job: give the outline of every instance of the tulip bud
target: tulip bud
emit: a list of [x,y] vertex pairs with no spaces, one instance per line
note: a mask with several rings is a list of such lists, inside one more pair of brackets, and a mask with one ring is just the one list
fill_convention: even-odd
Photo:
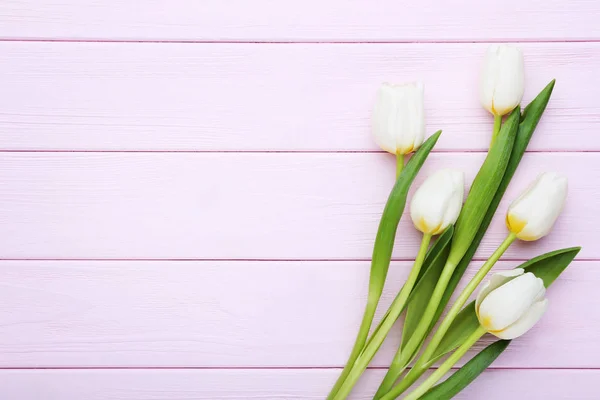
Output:
[[423,83],[413,83],[398,85],[385,83],[379,88],[373,114],[373,133],[377,144],[384,150],[393,154],[400,155],[407,154],[415,150],[423,143],[425,134]]
[[517,236],[520,240],[531,241],[536,240],[547,235],[551,229],[563,208],[567,193],[567,179],[554,173],[543,173],[531,184],[523,194],[513,201],[508,210],[506,221],[508,229]]
[[451,224],[455,223],[459,215],[462,206],[464,190],[464,174],[460,171],[449,169],[442,169],[428,177],[416,191],[411,201],[410,208],[411,217],[416,228],[426,234],[436,235],[442,232]]
[[502,44],[492,44],[486,52],[481,81],[481,103],[486,109],[496,116],[501,116],[507,114],[517,106],[521,101],[524,91],[524,64],[523,55],[520,49],[516,47]]
[[475,308],[478,319],[482,327],[498,338],[508,340],[521,336],[531,329],[540,319],[546,310],[548,301],[544,297],[546,291],[542,279],[538,278],[531,272],[525,273],[522,268],[497,273],[492,276],[491,280],[486,283],[477,296]]

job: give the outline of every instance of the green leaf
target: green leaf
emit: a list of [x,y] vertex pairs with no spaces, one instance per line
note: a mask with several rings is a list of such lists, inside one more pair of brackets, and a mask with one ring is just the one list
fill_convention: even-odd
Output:
[[375,240],[370,272],[368,299],[361,324],[352,350],[347,363],[329,394],[328,399],[333,398],[342,385],[365,346],[379,300],[381,296],[388,271],[394,245],[398,225],[404,210],[409,189],[422,166],[441,134],[440,130],[427,139],[409,161],[398,178],[387,200],[380,222]]
[[408,191],[423,164],[439,138],[441,131],[438,131],[426,140],[416,153],[410,159],[398,178],[389,196],[380,221],[375,241],[373,254],[372,258],[370,280],[369,284],[370,292],[375,292],[381,294],[390,264],[397,228],[405,206]]
[[[511,340],[502,340],[494,343],[483,350],[445,381],[428,391],[421,399],[438,400],[450,399],[466,387],[480,375],[510,344]],[[580,251],[581,247],[572,247],[546,253],[523,263],[516,268],[522,268],[527,272],[531,272],[544,281],[544,285],[548,288],[569,265]],[[475,310],[475,302],[472,302],[463,309],[442,341],[434,358],[428,365],[429,366],[446,354],[461,345],[469,335],[478,328],[479,324]]]
[[471,302],[461,311],[453,322],[450,328],[442,340],[433,357],[428,364],[432,364],[446,354],[451,351],[459,347],[479,326],[479,322],[475,310],[475,302]]
[[[438,238],[427,254],[420,272],[416,283],[407,300],[407,308],[405,321],[403,325],[403,330],[402,339],[398,353],[402,350],[417,327],[419,322],[426,307],[443,268],[449,252],[451,239],[455,228],[451,224]],[[392,363],[385,378],[388,379],[398,367]],[[375,330],[371,337],[373,337],[389,314],[389,308],[382,320]],[[384,392],[377,392],[375,399],[387,391],[380,386],[379,390],[384,390]],[[406,365],[401,366],[403,369]],[[406,364],[411,361],[409,359]]]
[[581,249],[581,247],[571,247],[550,252],[534,258],[518,266],[527,272],[531,272],[536,276],[542,279],[546,288],[548,288],[568,266],[574,259]]
[[454,230],[453,226],[449,226],[440,236],[431,248],[428,253],[416,284],[409,298],[403,329],[401,347],[403,348],[412,335],[418,324],[426,307],[445,264],[451,246],[449,246]]
[[428,251],[422,267],[419,274],[415,286],[415,290],[420,281],[429,274],[431,273],[430,270],[434,265],[434,263],[439,262],[439,258],[443,258],[443,252],[448,246],[451,242],[452,237],[454,232],[454,226],[450,225],[437,239],[433,245]]
[[455,267],[461,260],[470,247],[481,226],[487,211],[492,203],[502,181],[513,150],[515,140],[518,130],[520,115],[520,108],[516,107],[503,125],[496,140],[489,150],[487,156],[474,180],[456,224],[456,228],[448,260]]
[[[572,247],[549,252],[534,258],[518,266],[517,268],[523,268],[527,272],[531,272],[543,280],[546,287],[549,287],[566,268],[580,251],[581,247]],[[470,302],[459,314],[444,337],[437,349],[432,359],[427,363],[430,365],[449,352],[455,349],[459,346],[478,328],[479,324],[475,310],[475,302]]]
[[514,175],[540,119],[548,103],[556,81],[552,80],[525,109],[521,118],[516,139],[503,177],[494,197],[487,210],[480,226],[467,251],[456,268],[448,285],[434,319],[434,324],[439,318],[472,259],[492,220],[511,180]]
[[[410,310],[410,304],[415,301],[414,298],[416,295],[421,296],[425,283],[434,280],[433,285],[434,285],[440,274],[449,250],[449,246],[454,230],[453,226],[451,224],[438,238],[433,245],[428,251],[415,285],[407,301]],[[383,323],[390,311],[388,308],[377,327],[373,331],[370,336],[372,338]],[[414,320],[418,323],[418,317]],[[397,295],[397,298],[400,294],[400,290]],[[426,280],[422,283],[420,282],[424,279]]]
[[500,340],[489,345],[443,382],[429,390],[426,394],[419,398],[421,400],[450,400],[478,377],[507,347],[511,342],[508,340]]
[[[428,331],[425,336],[432,330],[465,272],[485,234],[503,196],[524,154],[525,150],[548,103],[555,83],[553,79],[524,110],[516,130],[516,110],[509,116],[476,177],[459,218],[453,239],[451,253],[449,257],[454,256],[453,262],[459,261],[448,284]],[[436,355],[429,365],[444,354],[460,345],[473,331],[468,329],[474,322],[477,329],[478,324],[475,314],[464,314],[460,313],[439,347],[438,352],[445,347],[443,353]],[[404,332],[401,345],[402,347],[412,334]],[[492,183],[487,180],[500,181],[495,190]],[[487,197],[478,205],[477,196]],[[409,329],[414,329],[409,321]],[[467,335],[463,339],[463,332]]]

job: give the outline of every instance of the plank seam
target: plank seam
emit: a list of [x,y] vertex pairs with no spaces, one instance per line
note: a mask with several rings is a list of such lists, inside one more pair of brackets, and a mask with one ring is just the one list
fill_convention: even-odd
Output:
[[[259,366],[237,367],[238,366],[196,367],[178,366],[164,367],[160,366],[136,367],[121,366],[107,367],[97,367],[83,366],[81,367],[0,367],[0,371],[16,371],[39,370],[61,371],[62,370],[90,370],[94,371],[111,370],[191,370],[206,371],[253,370],[279,371],[292,370],[340,370],[344,367],[338,366],[297,366],[281,367]],[[504,367],[500,366],[496,367],[492,366],[487,368],[487,370],[499,370],[550,371],[600,371],[600,367]],[[387,370],[389,367],[368,367],[368,370]],[[454,371],[461,367],[454,367]]]
[[[0,149],[0,153],[90,153],[95,154],[112,153],[123,154],[121,153],[162,154],[167,154],[171,153],[180,154],[217,154],[221,153],[226,154],[386,154],[386,152],[378,150],[90,150],[42,149]],[[525,152],[530,154],[539,153],[549,154],[553,153],[570,154],[591,153],[593,154],[600,153],[600,150],[571,150],[557,149],[555,150],[529,150]],[[441,149],[439,150],[433,150],[432,153],[447,154],[470,153],[487,153],[487,149]]]
[[[370,262],[371,258],[350,258],[346,259],[342,258],[336,259],[272,259],[250,258],[245,259],[209,258],[0,258],[0,262],[7,261],[33,261],[52,262],[56,261],[65,262],[79,262],[83,261],[100,262],[180,262],[304,262]],[[528,261],[530,258],[513,258],[506,257],[499,261],[521,262]],[[573,261],[582,262],[599,262],[600,258],[578,258]],[[395,262],[411,262],[415,259],[409,258],[391,258]],[[475,257],[471,260],[475,262],[488,260],[486,258]]]
[[464,44],[497,43],[600,43],[600,38],[596,39],[587,38],[561,40],[557,39],[530,38],[508,39],[482,39],[428,40],[410,40],[352,41],[328,40],[330,41],[316,40],[281,40],[277,41],[261,40],[180,40],[169,39],[161,40],[107,39],[109,38],[97,39],[79,39],[57,38],[22,38],[0,37],[0,42],[23,42],[46,43],[129,43],[134,44],[139,43],[162,44],[254,44],[258,45],[263,44],[296,44],[300,45],[313,44],[317,45],[322,44],[392,44]]

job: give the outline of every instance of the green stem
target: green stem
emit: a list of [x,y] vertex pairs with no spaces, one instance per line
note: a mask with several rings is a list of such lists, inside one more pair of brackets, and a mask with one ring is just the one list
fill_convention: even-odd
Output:
[[403,350],[400,345],[396,354],[387,372],[374,397],[374,400],[380,399],[393,388],[395,383],[400,377],[408,365],[408,363],[403,363],[402,354],[403,356]]
[[377,302],[373,303],[370,298],[367,303],[363,317],[355,343],[348,360],[347,363],[335,384],[328,395],[327,400],[332,400],[335,396],[342,385],[344,383],[354,364],[360,355],[365,345],[374,316],[376,310]]
[[502,243],[490,257],[467,285],[455,302],[433,336],[429,344],[424,352],[415,364],[413,368],[400,384],[393,388],[389,393],[398,396],[414,383],[427,369],[436,350],[458,314],[471,295],[493,266],[515,240],[517,235],[510,233]]
[[[486,331],[483,327],[479,326],[454,353],[417,388],[406,396],[404,400],[417,400],[439,381],[464,355],[486,332]],[[384,397],[385,400],[392,399],[395,397]]]
[[[397,154],[396,157],[396,179],[398,179],[401,173],[404,168],[404,162],[405,158],[403,154]],[[380,328],[385,319],[389,313],[389,308],[388,310],[384,316],[379,324],[373,331],[370,338],[367,341],[363,348],[366,348],[371,341],[371,340],[375,335]],[[399,296],[400,296],[400,293],[398,293],[395,300],[393,301],[397,301]]]
[[[446,263],[425,310],[415,330],[402,351],[398,351],[393,362],[394,365],[399,365],[400,367],[395,373],[395,375],[390,375],[389,380],[396,381],[414,356],[422,344],[424,339],[428,332],[449,281],[451,278],[456,265],[448,260]],[[405,378],[401,383],[392,389],[393,392],[397,392],[398,388],[404,386]]]
[[403,170],[401,176],[397,179],[389,196],[382,214],[374,244],[369,280],[368,299],[363,320],[348,362],[329,395],[327,399],[333,399],[337,391],[341,386],[364,348],[378,303],[382,293],[392,254],[398,225],[404,210],[409,189],[419,171],[439,138],[442,131],[438,131],[425,141],[418,151],[412,157]]
[[337,391],[333,398],[336,400],[345,399],[350,393],[352,389],[380,347],[384,340],[406,305],[409,296],[415,284],[426,255],[431,238],[431,234],[424,234],[419,251],[409,276],[406,282],[403,286],[399,294],[391,305],[387,316],[378,327],[368,344],[362,352],[352,367],[346,378]]
[[385,399],[389,399],[396,398],[412,385],[421,375],[427,371],[429,365],[423,366],[419,366],[415,365],[409,372],[400,382],[399,384],[395,386],[384,396],[380,398],[381,400]]
[[494,123],[493,132],[492,136],[491,143],[490,147],[494,144],[498,135],[499,134],[502,122],[502,116],[494,116]]
[[404,154],[397,154],[396,157],[396,179],[398,179],[404,167]]
[[470,297],[487,274],[516,238],[515,234],[511,232],[502,243],[484,264],[463,290],[453,305],[433,336],[429,344],[417,363],[417,365],[424,364],[431,359],[448,330],[458,314]]
[[[384,314],[381,320],[374,330],[373,328],[370,336],[363,347],[363,349],[369,346],[369,345],[372,341],[372,339],[376,336],[377,332],[378,332],[390,313],[390,308],[388,308],[387,312]],[[392,301],[392,305],[399,301],[399,298],[401,294],[401,290],[396,296],[393,302]]]

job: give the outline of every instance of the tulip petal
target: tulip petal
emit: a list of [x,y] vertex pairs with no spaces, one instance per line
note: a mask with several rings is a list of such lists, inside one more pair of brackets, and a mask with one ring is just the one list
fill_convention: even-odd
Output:
[[541,318],[547,309],[548,304],[548,300],[544,299],[536,303],[517,321],[502,331],[494,332],[489,332],[492,334],[501,339],[510,340],[521,336],[531,329]]
[[507,223],[509,230],[517,235],[519,239],[528,241],[535,240],[547,235],[551,229],[563,208],[567,194],[567,179],[554,173],[543,173],[513,202],[509,208],[507,215]]
[[378,91],[373,111],[373,132],[376,143],[383,149],[393,154],[406,154],[415,150],[421,146],[425,137],[424,102],[423,103],[424,92],[423,83],[417,82],[399,85],[385,83],[381,85]]
[[436,234],[443,232],[448,226],[455,223],[459,215],[462,208],[464,196],[464,174],[462,171],[454,170],[448,170],[449,179],[453,182],[453,191],[451,196],[446,205],[446,209],[443,217],[442,228]]
[[393,128],[392,124],[396,121],[393,117],[395,114],[395,100],[392,87],[388,84],[383,84],[379,89],[373,113],[373,132],[376,143],[384,150],[393,154],[396,154],[396,142],[393,133]]
[[526,273],[505,284],[488,294],[481,303],[478,315],[481,325],[489,331],[500,331],[514,323],[524,315],[534,303],[542,299],[545,293],[544,282],[531,273]]
[[524,93],[524,60],[521,51],[516,47],[512,46],[500,45],[500,50],[498,53],[498,62],[502,65],[497,71],[493,101],[496,115],[503,115],[509,112],[513,109],[520,103]]
[[494,91],[496,78],[495,77],[496,74],[495,67],[486,63],[484,66],[484,72],[482,73],[482,77],[480,85],[480,100],[483,107],[491,113],[495,114],[494,106],[493,101]]
[[424,233],[431,234],[438,234],[444,231],[448,226],[456,221],[460,212],[464,190],[464,183],[463,172],[449,169],[442,169],[429,176],[421,185],[414,194],[410,206],[410,214],[416,228]]
[[488,49],[485,55],[481,77],[480,94],[480,99],[483,106],[493,114],[499,116],[507,114],[519,104],[522,98],[524,90],[524,62],[522,52],[517,47],[508,45],[498,44],[492,44]]
[[476,299],[476,312],[479,312],[479,307],[482,301],[486,298],[489,293],[512,280],[513,279],[523,274],[524,270],[521,268],[517,268],[512,270],[500,271],[492,275],[490,279],[481,289]]

